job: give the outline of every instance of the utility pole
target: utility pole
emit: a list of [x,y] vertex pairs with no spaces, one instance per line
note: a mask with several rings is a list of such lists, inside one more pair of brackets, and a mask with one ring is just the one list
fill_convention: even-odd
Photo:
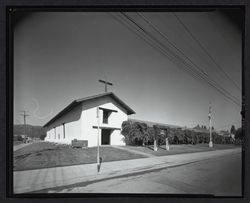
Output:
[[97,107],[97,170],[99,173],[100,167],[100,161],[99,146],[99,136],[100,122],[100,118],[99,107]]
[[110,82],[104,80],[100,80],[98,81],[105,84],[105,92],[107,92],[107,87],[108,85],[112,86],[114,85]]
[[29,115],[25,113],[29,111],[22,110],[24,111],[20,111],[24,113],[20,114],[22,117],[23,115],[24,123],[24,134],[26,137],[26,117],[29,116]]
[[209,128],[210,136],[209,147],[212,148],[213,147],[212,138],[212,131],[211,127],[212,129],[211,122],[211,110],[212,106],[211,108],[211,103],[209,103],[209,112],[208,116],[209,120]]

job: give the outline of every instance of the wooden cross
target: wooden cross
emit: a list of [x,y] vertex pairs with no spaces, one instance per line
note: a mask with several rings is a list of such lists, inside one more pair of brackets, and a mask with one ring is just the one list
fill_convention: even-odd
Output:
[[107,81],[101,80],[98,81],[105,84],[105,92],[107,92],[107,87],[108,85],[113,86],[113,84]]

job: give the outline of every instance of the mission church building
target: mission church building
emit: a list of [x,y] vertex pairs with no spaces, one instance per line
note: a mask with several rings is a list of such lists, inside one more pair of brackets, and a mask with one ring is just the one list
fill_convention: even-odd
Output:
[[109,93],[105,93],[81,99],[75,100],[60,112],[47,123],[44,126],[47,130],[45,141],[69,144],[75,139],[80,140],[86,140],[88,143],[88,147],[96,146],[97,142],[98,126],[97,109],[99,106],[99,125],[100,131],[99,135],[100,145],[125,145],[124,138],[121,132],[121,128],[123,121],[127,121],[129,115],[136,113],[112,92],[107,92]]

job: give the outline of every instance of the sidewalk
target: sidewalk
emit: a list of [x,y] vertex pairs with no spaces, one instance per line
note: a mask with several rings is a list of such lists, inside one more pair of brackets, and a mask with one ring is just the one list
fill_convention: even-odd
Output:
[[146,157],[154,157],[156,156],[148,153],[141,152],[137,150],[129,149],[131,148],[126,148],[122,146],[113,145],[112,147],[115,148],[126,151],[141,155],[142,155]]
[[56,187],[70,185],[83,182],[93,181],[139,172],[145,171],[149,171],[155,169],[177,166],[183,164],[208,159],[215,157],[222,156],[230,154],[241,153],[241,149],[228,149],[226,150],[219,150],[213,151],[182,154],[173,155],[156,157],[139,159],[127,160],[120,161],[106,162],[102,163],[100,172],[98,173],[96,164],[89,164],[70,166],[60,167],[41,169],[22,171],[16,171],[13,176],[14,182],[14,193],[28,193],[34,191]]

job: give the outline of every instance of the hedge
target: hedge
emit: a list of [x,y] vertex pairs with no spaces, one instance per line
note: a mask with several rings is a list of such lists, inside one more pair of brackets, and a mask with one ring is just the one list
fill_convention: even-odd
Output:
[[[164,145],[167,137],[170,144],[192,144],[205,143],[209,143],[210,138],[209,133],[203,132],[198,132],[190,129],[170,128],[165,128],[167,127],[162,128],[158,125],[154,125],[153,127],[149,127],[146,123],[140,122],[125,121],[122,125],[122,135],[124,135],[124,140],[127,145],[140,145],[138,146],[147,145],[152,145],[155,138],[158,145]],[[212,139],[214,144],[231,144],[235,142],[232,138],[222,136],[217,133],[213,132],[212,135]],[[243,136],[239,135],[237,136],[241,138]],[[238,140],[237,143],[241,143]],[[238,134],[242,133],[240,131]]]

